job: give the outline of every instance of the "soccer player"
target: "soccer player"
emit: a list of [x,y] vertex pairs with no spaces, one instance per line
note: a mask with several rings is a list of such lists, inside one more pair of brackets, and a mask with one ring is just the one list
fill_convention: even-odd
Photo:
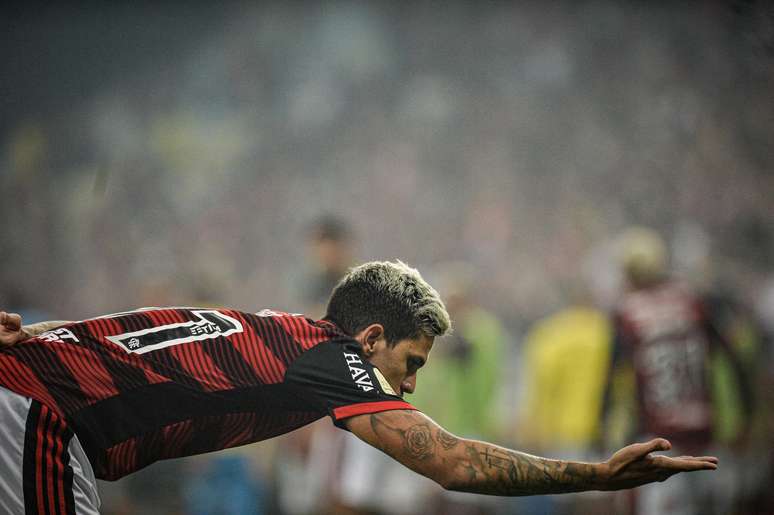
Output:
[[401,398],[415,389],[419,369],[427,363],[434,338],[450,331],[450,320],[440,297],[415,270],[400,262],[371,262],[352,269],[333,290],[324,320],[314,321],[301,316],[266,310],[254,314],[228,309],[178,308],[144,309],[81,321],[22,327],[18,315],[0,314],[0,341],[11,345],[0,351],[0,511],[6,513],[95,514],[99,504],[94,478],[114,480],[161,459],[186,456],[259,441],[286,433],[328,414],[336,426],[346,429],[415,471],[452,490],[509,496],[627,488],[665,479],[678,472],[715,469],[718,461],[712,457],[673,457],[651,454],[671,447],[665,439],[630,445],[600,464],[545,459],[487,443],[455,437]]

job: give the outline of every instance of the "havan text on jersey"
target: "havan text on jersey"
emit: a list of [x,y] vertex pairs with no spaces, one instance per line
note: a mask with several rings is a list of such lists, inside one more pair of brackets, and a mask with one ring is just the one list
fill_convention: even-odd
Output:
[[371,378],[366,369],[356,365],[364,365],[361,359],[357,354],[344,352],[344,356],[347,362],[352,378],[358,387],[359,388],[366,392],[373,390],[374,388]]

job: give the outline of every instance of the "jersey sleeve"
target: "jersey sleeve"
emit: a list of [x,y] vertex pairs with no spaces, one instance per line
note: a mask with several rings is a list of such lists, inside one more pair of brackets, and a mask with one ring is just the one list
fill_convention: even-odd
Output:
[[353,340],[324,342],[305,352],[290,365],[285,377],[286,382],[302,400],[312,405],[314,409],[327,413],[338,427],[346,429],[343,421],[353,416],[399,409],[417,409],[395,393],[381,372],[362,357],[359,351],[359,344]]

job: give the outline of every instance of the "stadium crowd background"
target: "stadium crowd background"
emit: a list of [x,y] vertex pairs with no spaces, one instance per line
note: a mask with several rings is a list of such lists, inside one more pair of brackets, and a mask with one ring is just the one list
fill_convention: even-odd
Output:
[[[269,307],[320,316],[322,299],[310,295],[321,259],[316,224],[327,221],[345,228],[348,261],[399,258],[417,267],[446,294],[462,293],[477,310],[483,340],[497,333],[496,370],[480,365],[488,384],[477,384],[496,419],[471,429],[534,452],[560,451],[567,446],[527,442],[531,418],[523,406],[530,395],[524,341],[536,321],[582,299],[605,311],[621,289],[613,249],[616,235],[633,224],[658,229],[671,247],[673,269],[700,290],[734,300],[729,335],[737,340],[758,386],[757,435],[731,454],[740,470],[756,455],[761,476],[728,494],[736,498],[759,496],[771,479],[774,292],[774,18],[767,2],[705,2],[688,5],[628,5],[598,1],[511,5],[377,3],[145,4],[137,6],[9,7],[4,17],[0,128],[0,174],[3,186],[0,306],[22,312],[30,322],[45,318],[75,319],[147,305],[223,304],[247,310]],[[428,503],[361,506],[325,482],[339,474],[333,453],[308,466],[315,448],[345,449],[338,434],[316,428],[300,436],[211,457],[158,464],[142,474],[103,487],[104,513],[222,513],[208,506],[209,492],[233,488],[234,513],[428,513]],[[430,504],[445,513],[581,510],[552,501],[519,501],[528,504],[449,500]],[[443,405],[444,377],[420,399],[425,406]],[[462,344],[448,354],[470,356]],[[303,490],[326,494],[301,500]],[[587,505],[616,500],[592,498]]]

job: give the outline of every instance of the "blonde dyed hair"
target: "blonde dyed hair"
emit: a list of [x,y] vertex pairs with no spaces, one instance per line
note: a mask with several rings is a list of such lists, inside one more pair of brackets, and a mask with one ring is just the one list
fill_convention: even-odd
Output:
[[409,266],[400,260],[367,262],[351,269],[335,287],[328,303],[326,318],[336,324],[347,334],[355,335],[370,324],[379,323],[384,327],[386,340],[393,345],[403,339],[417,337],[421,334],[430,337],[441,336],[451,331],[451,321],[446,308],[437,291],[424,280],[418,270]]

